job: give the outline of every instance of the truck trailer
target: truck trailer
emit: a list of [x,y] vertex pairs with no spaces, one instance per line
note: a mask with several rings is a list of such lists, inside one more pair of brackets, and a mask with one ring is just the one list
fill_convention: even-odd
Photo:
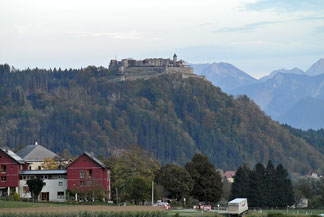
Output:
[[248,213],[248,205],[247,198],[237,198],[229,202],[228,203],[228,208],[227,206],[226,210],[219,210],[219,213],[224,214],[228,214],[231,216],[243,216],[243,215]]

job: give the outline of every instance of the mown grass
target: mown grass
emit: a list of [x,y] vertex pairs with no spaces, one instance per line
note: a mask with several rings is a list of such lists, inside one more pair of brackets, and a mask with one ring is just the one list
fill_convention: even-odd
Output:
[[27,208],[38,207],[57,206],[61,206],[64,204],[54,203],[44,203],[28,202],[16,201],[12,201],[0,200],[0,209],[3,208]]

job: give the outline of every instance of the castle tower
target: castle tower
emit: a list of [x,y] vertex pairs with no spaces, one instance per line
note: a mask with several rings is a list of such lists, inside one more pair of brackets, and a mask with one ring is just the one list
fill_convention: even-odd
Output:
[[175,53],[173,56],[173,62],[176,63],[177,61],[177,55]]

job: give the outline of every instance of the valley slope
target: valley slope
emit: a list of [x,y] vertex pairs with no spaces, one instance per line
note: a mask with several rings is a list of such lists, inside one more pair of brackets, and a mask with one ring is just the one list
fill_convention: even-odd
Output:
[[88,67],[81,70],[42,70],[38,69],[10,72],[6,71],[0,72],[0,145],[6,145],[14,149],[22,145],[33,144],[36,140],[40,144],[56,152],[61,152],[66,148],[73,154],[79,154],[84,151],[92,151],[99,155],[109,155],[117,153],[130,145],[138,144],[150,151],[163,163],[177,163],[182,165],[189,161],[194,153],[198,151],[206,154],[213,163],[218,167],[226,170],[235,169],[241,164],[246,163],[251,166],[260,161],[265,163],[270,159],[277,163],[281,163],[293,173],[304,173],[310,170],[324,169],[324,156],[303,139],[295,136],[286,129],[273,121],[266,115],[248,98],[243,96],[236,99],[222,92],[220,88],[214,86],[208,81],[198,78],[189,78],[183,79],[180,74],[167,74],[145,80],[141,79],[115,82],[116,75],[105,68]]

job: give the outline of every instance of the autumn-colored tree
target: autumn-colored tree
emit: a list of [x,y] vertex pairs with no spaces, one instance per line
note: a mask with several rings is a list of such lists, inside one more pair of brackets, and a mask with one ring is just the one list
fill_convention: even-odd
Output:
[[57,164],[52,158],[48,157],[46,158],[45,158],[43,163],[41,165],[42,169],[47,170],[54,170],[58,168],[58,165]]
[[[144,188],[149,192],[143,192],[139,193],[135,192],[136,188],[133,182],[140,182],[151,183],[154,179],[154,174],[160,169],[160,165],[150,154],[150,153],[143,149],[139,146],[134,145],[124,150],[119,156],[115,157],[116,162],[113,166],[112,171],[114,183],[113,184],[113,188],[118,188],[119,198],[124,199],[131,199],[132,196],[136,195],[136,201],[140,201],[139,195],[146,195],[146,193],[149,193],[150,189]],[[133,186],[129,186],[131,182]],[[146,199],[145,197],[141,199]]]

